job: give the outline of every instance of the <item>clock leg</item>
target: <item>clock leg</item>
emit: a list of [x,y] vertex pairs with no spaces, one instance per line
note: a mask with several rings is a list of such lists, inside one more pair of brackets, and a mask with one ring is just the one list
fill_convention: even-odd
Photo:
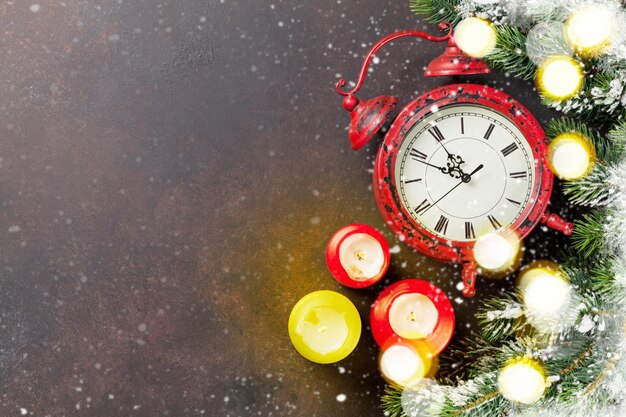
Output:
[[476,294],[475,285],[477,274],[476,264],[472,262],[468,262],[463,264],[462,276],[464,287],[461,293],[466,297],[472,297]]
[[546,210],[543,215],[541,219],[541,223],[552,229],[560,232],[568,236],[572,234],[574,227],[574,223],[568,222],[559,216]]

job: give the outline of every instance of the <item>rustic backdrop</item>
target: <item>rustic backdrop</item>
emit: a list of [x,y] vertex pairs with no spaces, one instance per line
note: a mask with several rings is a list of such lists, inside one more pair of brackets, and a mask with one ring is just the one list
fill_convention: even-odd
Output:
[[[385,33],[408,28],[437,31],[409,13],[408,1],[342,0],[286,1],[188,0],[132,1],[115,0],[5,1],[0,4],[0,357],[0,416],[117,416],[377,416],[383,382],[376,369],[377,350],[366,326],[357,350],[338,365],[319,366],[302,359],[289,344],[286,319],[293,304],[306,293],[320,289],[338,290],[355,302],[366,325],[369,305],[386,284],[410,276],[433,280],[450,295],[456,308],[458,336],[470,332],[477,300],[462,300],[457,289],[460,268],[438,264],[408,250],[385,229],[371,196],[370,179],[377,143],[353,153],[346,138],[348,118],[333,87],[339,76],[354,80],[368,47]],[[323,247],[335,229],[352,222],[365,222],[381,229],[396,249],[387,279],[369,291],[343,289],[327,274]],[[413,96],[451,80],[422,78],[423,67],[444,48],[416,40],[402,40],[383,50],[360,96],[394,93],[406,104]],[[498,73],[472,79],[504,90],[529,106],[543,123],[551,116],[541,108],[531,85]],[[553,245],[561,243],[553,232],[537,230],[527,244],[527,259],[557,255]],[[491,291],[512,289],[512,279],[495,282],[479,281],[477,299]],[[568,214],[555,198],[555,212]]]

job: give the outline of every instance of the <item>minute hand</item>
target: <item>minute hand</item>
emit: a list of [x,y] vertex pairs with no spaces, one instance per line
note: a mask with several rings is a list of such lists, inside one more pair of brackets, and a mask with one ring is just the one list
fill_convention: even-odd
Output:
[[481,163],[478,167],[469,174],[465,174],[462,178],[460,182],[458,183],[451,189],[442,196],[430,206],[423,212],[421,213],[423,214],[429,210],[432,207],[436,205],[444,198],[461,185],[461,184],[466,183],[471,181],[471,177],[483,168],[485,166]]
[[431,167],[435,168],[440,171],[444,173],[446,173],[444,167],[437,166],[416,158],[414,158],[414,160],[421,163]]

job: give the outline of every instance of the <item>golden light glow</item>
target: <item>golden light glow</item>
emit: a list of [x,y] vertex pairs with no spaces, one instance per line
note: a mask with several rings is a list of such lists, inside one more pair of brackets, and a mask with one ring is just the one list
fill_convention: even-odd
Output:
[[595,5],[585,7],[574,12],[569,18],[565,25],[566,38],[570,46],[579,54],[586,57],[596,57],[603,54],[610,47],[615,31],[616,24],[614,14],[606,7]]
[[527,357],[521,357],[513,360],[503,367],[498,378],[498,389],[501,395],[511,401],[526,404],[533,404],[542,398],[547,385],[544,368],[535,360]]
[[529,322],[539,331],[546,334],[556,331],[560,327],[570,324],[571,318],[568,314],[572,305],[573,291],[568,277],[558,265],[549,261],[535,261],[518,276],[517,286],[520,293],[524,308],[524,312]]
[[595,163],[596,157],[595,148],[589,138],[579,133],[569,132],[560,135],[553,139],[549,146],[548,155],[548,163],[553,173],[561,179],[570,180],[574,180],[579,179],[587,175],[592,169]]
[[567,56],[554,56],[543,61],[538,70],[536,80],[536,84],[541,93],[552,100],[559,101],[566,100],[576,95],[582,89],[584,77],[582,69],[577,60]]
[[379,358],[379,365],[382,376],[391,384],[406,388],[414,387],[420,383],[424,378],[430,374],[431,367],[433,366],[433,357],[428,350],[425,344],[417,343],[395,343],[383,349]]
[[459,22],[454,31],[454,37],[459,47],[463,52],[472,57],[481,58],[491,53],[496,45],[497,36],[492,24],[482,19],[474,17],[469,17]]
[[476,242],[473,249],[474,259],[478,266],[485,272],[497,273],[508,271],[515,266],[520,257],[521,247],[521,240],[513,233],[502,234],[500,233],[492,232],[479,237]]

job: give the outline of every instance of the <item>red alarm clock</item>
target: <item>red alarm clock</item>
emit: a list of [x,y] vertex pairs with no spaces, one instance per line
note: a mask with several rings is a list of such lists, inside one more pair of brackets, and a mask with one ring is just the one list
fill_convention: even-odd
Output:
[[[574,225],[547,211],[553,185],[553,177],[546,160],[548,142],[539,123],[522,104],[503,92],[486,86],[471,84],[450,84],[432,90],[411,101],[394,120],[377,155],[373,177],[373,190],[378,207],[390,228],[410,247],[437,260],[463,264],[464,296],[473,296],[475,292],[476,266],[473,255],[473,248],[477,238],[488,233],[513,234],[522,239],[541,223],[570,235]],[[353,94],[362,86],[372,57],[384,44],[402,37],[413,36],[437,42],[448,41],[448,46],[444,54],[433,61],[426,69],[425,76],[486,74],[491,71],[483,61],[463,54],[455,44],[450,23],[442,23],[439,28],[449,30],[445,36],[435,37],[419,31],[403,31],[387,36],[374,45],[366,58],[355,88],[344,93],[345,80],[340,80],[335,89],[344,97],[343,106],[351,115],[349,137],[355,150],[360,148],[380,130],[395,107],[398,98],[383,96],[362,102]]]

